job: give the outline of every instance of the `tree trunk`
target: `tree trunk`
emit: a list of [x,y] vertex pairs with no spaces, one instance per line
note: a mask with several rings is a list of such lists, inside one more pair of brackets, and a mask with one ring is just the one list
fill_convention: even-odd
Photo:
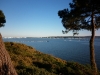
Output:
[[1,34],[0,35],[0,75],[17,75],[17,74],[13,66],[9,55],[5,48],[5,46],[3,42]]
[[97,75],[97,68],[95,60],[95,54],[94,49],[95,51],[94,47],[94,43],[95,35],[95,28],[94,19],[94,15],[92,13],[91,19],[92,31],[91,29],[92,34],[90,40],[90,57],[91,67],[94,72],[93,71],[94,75]]

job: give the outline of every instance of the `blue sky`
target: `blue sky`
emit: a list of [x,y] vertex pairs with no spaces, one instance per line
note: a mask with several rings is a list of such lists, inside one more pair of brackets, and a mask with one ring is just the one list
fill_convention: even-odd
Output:
[[[69,8],[69,3],[73,0],[0,0],[0,11],[1,9],[4,13],[6,17],[6,21],[8,22],[5,23],[5,27],[0,28],[0,34],[1,32],[2,36],[7,37],[34,37],[51,36],[71,36],[73,35],[72,32],[70,32],[67,34],[62,34],[62,30],[65,30],[63,26],[62,25],[61,20],[58,15],[58,11],[66,8]],[[80,31],[79,36],[85,36],[90,35],[92,34],[88,31]],[[96,35],[99,35],[100,37],[100,30],[98,30],[97,32],[96,30]]]

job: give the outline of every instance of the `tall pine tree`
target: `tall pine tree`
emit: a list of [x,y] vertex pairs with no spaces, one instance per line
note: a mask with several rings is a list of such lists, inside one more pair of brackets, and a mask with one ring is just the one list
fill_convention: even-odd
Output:
[[[0,75],[17,75],[16,71],[13,66],[11,60],[11,59],[8,52],[6,51],[5,46],[2,39],[2,35],[0,33]],[[4,13],[0,10],[0,27],[3,27],[5,25],[3,24],[7,22],[6,21]]]
[[62,17],[62,23],[63,25],[66,29],[65,33],[66,32],[68,33],[70,31],[76,32],[74,34],[76,33],[77,35],[77,31],[82,30],[87,30],[91,31],[91,37],[89,43],[90,43],[89,48],[90,46],[90,56],[91,68],[92,68],[94,72],[93,71],[94,75],[98,74],[97,73],[97,68],[95,60],[94,45],[95,34],[95,30],[100,28],[100,7],[99,0],[73,0],[72,3],[69,3],[70,7],[70,11],[68,8],[63,10],[59,10],[58,13],[58,17],[59,15],[61,19]]

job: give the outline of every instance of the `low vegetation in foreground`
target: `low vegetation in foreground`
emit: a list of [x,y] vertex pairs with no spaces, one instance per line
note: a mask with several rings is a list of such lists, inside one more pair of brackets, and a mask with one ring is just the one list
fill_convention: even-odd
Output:
[[24,44],[11,42],[5,42],[5,46],[9,53],[12,61],[16,70],[18,74],[19,75],[93,75],[90,66],[82,65],[76,62],[68,62],[59,58],[57,58],[53,56],[42,53],[38,51],[31,47]]

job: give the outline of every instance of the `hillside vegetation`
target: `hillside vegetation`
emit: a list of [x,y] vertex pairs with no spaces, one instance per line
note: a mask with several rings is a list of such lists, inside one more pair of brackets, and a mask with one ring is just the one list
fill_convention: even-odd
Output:
[[12,61],[16,70],[18,74],[19,75],[93,75],[92,72],[92,71],[89,66],[78,64],[80,63],[74,62],[68,62],[59,58],[57,58],[53,56],[42,53],[38,51],[31,47],[24,44],[18,43],[9,42],[5,42],[5,46],[9,53]]

